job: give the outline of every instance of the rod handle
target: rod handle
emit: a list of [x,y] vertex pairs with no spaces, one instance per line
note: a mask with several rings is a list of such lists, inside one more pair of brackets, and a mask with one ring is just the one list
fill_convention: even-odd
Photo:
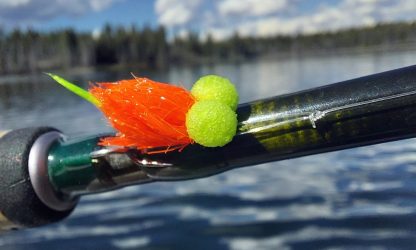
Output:
[[32,185],[29,172],[28,163],[30,150],[37,139],[44,134],[53,131],[57,130],[49,127],[38,127],[36,128],[27,128],[11,131],[4,134],[0,139],[0,231],[6,231],[21,228],[39,226],[59,221],[65,218],[71,213],[75,206],[63,211],[58,211],[49,207],[42,202],[37,195]]

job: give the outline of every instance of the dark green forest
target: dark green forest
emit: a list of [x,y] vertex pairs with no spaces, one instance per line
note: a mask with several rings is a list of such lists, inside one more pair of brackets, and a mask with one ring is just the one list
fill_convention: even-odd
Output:
[[69,29],[47,32],[40,32],[33,30],[15,30],[8,32],[0,30],[0,74],[35,72],[51,69],[79,67],[91,67],[107,65],[131,65],[137,67],[158,69],[167,67],[172,64],[179,65],[183,64],[214,63],[221,61],[235,62],[265,56],[271,57],[286,56],[290,54],[317,53],[326,53],[342,49],[359,48],[368,49],[376,47],[392,48],[404,45],[416,48],[416,22],[409,23],[393,23],[379,24],[373,27],[355,28],[309,35],[277,36],[264,38],[240,37],[237,33],[225,41],[214,41],[209,35],[206,40],[201,41],[196,33],[189,34],[185,39],[177,37],[169,40],[166,31],[163,27],[151,28],[147,27],[139,28],[135,26],[127,27],[116,27],[108,25],[103,29],[99,37],[93,37],[91,33],[79,32]]

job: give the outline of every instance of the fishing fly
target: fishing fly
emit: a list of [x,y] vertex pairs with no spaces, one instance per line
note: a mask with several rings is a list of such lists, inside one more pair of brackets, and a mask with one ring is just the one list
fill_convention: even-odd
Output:
[[165,153],[176,150],[182,151],[186,146],[195,142],[206,147],[220,147],[229,143],[237,132],[237,116],[236,111],[239,96],[234,85],[226,78],[215,75],[203,76],[195,83],[190,91],[184,88],[170,84],[158,82],[147,78],[137,77],[127,80],[99,83],[92,85],[88,91],[83,89],[55,74],[46,73],[52,78],[67,89],[93,104],[105,115],[110,124],[117,132],[115,136],[105,137],[98,144],[102,146],[135,148],[146,154]]

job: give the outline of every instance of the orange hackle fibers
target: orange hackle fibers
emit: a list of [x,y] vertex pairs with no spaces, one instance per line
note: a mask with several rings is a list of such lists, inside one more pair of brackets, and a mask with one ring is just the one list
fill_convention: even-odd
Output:
[[128,80],[123,80],[113,83],[98,83],[89,90],[92,95],[100,101],[99,107],[114,128],[118,131],[115,137],[111,137],[103,138],[99,144],[103,146],[111,146],[134,147],[146,153],[159,153],[182,149],[194,141],[188,135],[186,124],[186,115],[188,111],[195,102],[194,98],[189,91],[184,88],[154,81],[146,78],[136,78]]

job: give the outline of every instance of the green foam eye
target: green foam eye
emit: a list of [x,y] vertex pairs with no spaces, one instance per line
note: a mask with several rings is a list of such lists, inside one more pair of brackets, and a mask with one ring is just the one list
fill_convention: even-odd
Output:
[[214,75],[208,75],[200,78],[194,85],[191,90],[192,95],[199,101],[206,100],[216,100],[224,103],[230,107],[234,111],[236,110],[238,103],[239,96],[235,87],[228,79],[220,76]]
[[231,141],[236,133],[237,121],[236,113],[225,104],[214,100],[206,100],[204,101],[200,101],[195,103],[188,112],[186,118],[186,125],[189,136],[196,142],[206,147],[214,147],[223,146]]

